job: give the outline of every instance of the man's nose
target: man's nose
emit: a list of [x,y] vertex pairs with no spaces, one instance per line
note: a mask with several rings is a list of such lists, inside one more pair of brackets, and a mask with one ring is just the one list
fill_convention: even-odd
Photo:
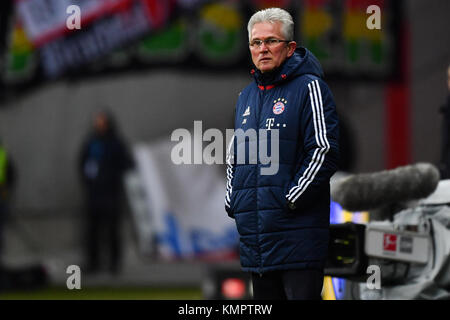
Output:
[[268,48],[265,42],[263,41],[259,47],[259,50],[264,52],[268,51]]

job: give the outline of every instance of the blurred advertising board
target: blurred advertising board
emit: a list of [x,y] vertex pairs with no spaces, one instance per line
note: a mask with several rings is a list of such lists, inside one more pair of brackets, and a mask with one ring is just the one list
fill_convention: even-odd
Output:
[[[74,33],[69,36],[60,38],[48,43],[41,48],[41,60],[45,75],[50,78],[54,78],[63,74],[65,71],[78,68],[101,58],[115,50],[138,39],[147,34],[153,29],[159,27],[160,23],[160,11],[158,11],[158,16],[153,15],[151,4],[152,0],[130,1],[130,5],[113,14],[98,20],[86,27],[80,32]],[[165,15],[168,16],[167,10]]]
[[[296,24],[294,35],[298,45],[307,47],[319,58],[328,79],[385,81],[397,77],[399,73],[399,49],[402,26],[402,0],[313,0],[291,1],[249,0],[245,1],[227,0],[168,0],[120,0],[100,1],[94,0],[74,1],[81,6],[81,28],[58,33],[68,15],[64,9],[68,2],[56,0],[17,0],[16,4],[16,15],[11,18],[7,55],[9,60],[1,75],[1,79],[6,88],[13,92],[16,87],[31,86],[44,83],[50,79],[66,79],[99,76],[122,72],[150,70],[163,67],[174,67],[180,70],[208,73],[221,71],[248,72],[252,67],[248,49],[247,21],[255,11],[272,6],[281,6],[291,13]],[[369,29],[366,24],[370,16],[366,9],[372,5],[379,6],[381,15],[381,29]],[[20,60],[24,52],[33,59]],[[37,66],[30,69],[31,60]],[[20,75],[11,77],[11,72]],[[41,5],[45,9],[37,10]]]
[[67,8],[72,5],[77,5],[83,13],[83,25],[87,25],[96,19],[108,14],[121,10],[129,4],[130,0],[15,0],[18,12],[22,19],[31,43],[35,46],[38,47],[63,35],[69,31],[66,27],[67,13]]

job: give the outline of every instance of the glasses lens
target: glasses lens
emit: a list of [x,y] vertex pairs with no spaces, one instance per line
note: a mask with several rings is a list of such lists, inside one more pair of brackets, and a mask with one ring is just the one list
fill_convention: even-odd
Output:
[[259,47],[261,45],[262,41],[260,40],[253,40],[250,42],[250,46],[255,47]]

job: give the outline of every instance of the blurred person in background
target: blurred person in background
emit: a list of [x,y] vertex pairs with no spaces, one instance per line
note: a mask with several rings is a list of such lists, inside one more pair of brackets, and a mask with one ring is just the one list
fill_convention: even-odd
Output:
[[80,174],[86,191],[87,219],[86,253],[87,265],[86,273],[99,272],[103,265],[103,259],[107,259],[107,267],[109,272],[116,274],[120,271],[121,255],[121,246],[120,225],[123,184],[123,173],[133,165],[127,149],[118,133],[114,119],[110,113],[103,111],[96,114],[94,118],[93,130],[88,136],[81,149],[79,161]]
[[[328,252],[330,209],[330,178],[338,168],[339,150],[338,116],[330,89],[323,80],[323,71],[318,61],[309,50],[297,46],[294,37],[294,23],[291,15],[283,9],[271,8],[256,12],[249,21],[248,26],[250,53],[257,70],[253,70],[254,81],[240,93],[236,107],[235,130],[279,130],[279,166],[276,174],[264,175],[260,171],[262,164],[235,164],[240,155],[235,150],[252,150],[248,138],[241,142],[246,147],[239,146],[239,140],[235,141],[234,148],[227,157],[227,191],[225,199],[225,208],[229,216],[235,219],[240,238],[240,258],[243,271],[251,273],[254,299],[320,300],[321,296],[325,264]],[[267,145],[272,145],[272,135],[267,134]]]
[[3,260],[4,238],[4,229],[7,218],[9,201],[11,197],[11,194],[15,179],[15,171],[11,159],[2,143],[0,139],[0,269],[1,269]]
[[441,179],[450,179],[450,64],[447,69],[447,83],[448,87],[447,100],[445,104],[440,108],[440,112],[442,113],[443,117],[442,140],[441,141],[442,145],[441,152],[441,164],[440,162]]

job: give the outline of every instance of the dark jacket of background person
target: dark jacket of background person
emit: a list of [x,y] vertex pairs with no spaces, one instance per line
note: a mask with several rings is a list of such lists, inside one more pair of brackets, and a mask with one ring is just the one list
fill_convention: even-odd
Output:
[[443,118],[442,137],[441,158],[441,162],[440,166],[441,172],[441,179],[450,179],[450,93],[447,97],[446,105],[445,103],[440,109],[441,114],[442,112]]
[[86,193],[87,215],[87,262],[89,271],[97,271],[101,264],[101,255],[105,251],[109,252],[109,267],[111,271],[118,271],[120,256],[120,223],[121,204],[123,185],[123,173],[132,166],[132,161],[125,146],[117,134],[114,122],[111,116],[107,116],[107,128],[105,132],[93,131],[88,137],[81,150],[79,162],[79,168]]
[[[304,48],[298,48],[292,57],[288,58],[278,69],[270,73],[254,72],[254,81],[241,92],[236,106],[235,129],[267,129],[267,119],[274,118],[272,129],[279,129],[279,171],[274,175],[261,175],[262,163],[254,164],[236,164],[236,152],[239,143],[245,143],[245,150],[250,150],[248,138],[240,142],[235,140],[233,155],[235,160],[229,160],[227,188],[225,207],[229,215],[234,218],[240,235],[240,251],[242,270],[259,273],[277,270],[323,268],[327,257],[329,236],[330,190],[329,180],[338,168],[338,121],[335,104],[331,93],[325,82],[321,79],[323,74],[320,64],[310,51]],[[295,203],[296,209],[291,210],[287,205],[287,199]],[[281,108],[274,105],[281,101],[284,105],[284,111],[280,113]],[[271,146],[269,134],[267,145]]]

